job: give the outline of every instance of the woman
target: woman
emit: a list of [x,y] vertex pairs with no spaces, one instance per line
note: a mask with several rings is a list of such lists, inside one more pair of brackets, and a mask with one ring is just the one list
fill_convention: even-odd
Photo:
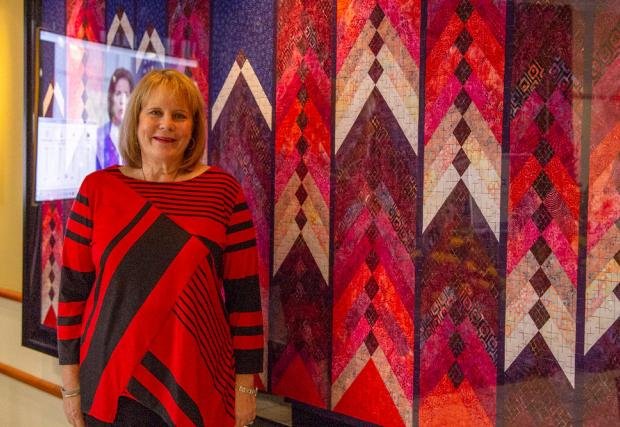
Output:
[[239,184],[223,170],[200,163],[205,143],[203,100],[191,79],[174,70],[156,70],[146,74],[133,91],[121,132],[121,152],[126,166],[114,166],[88,175],[81,186],[67,224],[59,305],[58,334],[65,414],[73,425],[112,423],[119,425],[194,425],[241,426],[251,424],[255,416],[254,374],[262,370],[262,321],[257,272],[257,257],[253,224]]
[[114,71],[108,87],[108,111],[109,121],[97,130],[97,139],[96,168],[97,170],[113,165],[119,165],[121,158],[120,154],[119,139],[120,128],[126,109],[128,100],[134,86],[132,74],[127,70],[123,68],[119,68]]

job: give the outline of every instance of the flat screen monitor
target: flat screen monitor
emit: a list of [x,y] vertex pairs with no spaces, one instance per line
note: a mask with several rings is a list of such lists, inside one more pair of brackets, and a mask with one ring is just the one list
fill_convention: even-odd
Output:
[[163,46],[151,46],[144,52],[81,40],[41,30],[38,39],[38,77],[35,88],[39,98],[37,104],[35,132],[36,136],[36,162],[34,186],[35,202],[74,198],[81,182],[89,172],[115,164],[122,164],[118,145],[120,125],[131,90],[142,76],[154,68],[175,68],[183,72],[198,66],[195,60],[165,56]]

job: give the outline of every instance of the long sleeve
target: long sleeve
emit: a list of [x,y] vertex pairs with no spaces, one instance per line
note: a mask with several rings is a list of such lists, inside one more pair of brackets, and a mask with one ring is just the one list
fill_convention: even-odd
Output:
[[79,352],[84,308],[95,278],[95,269],[91,254],[91,244],[93,227],[92,212],[92,202],[88,197],[86,181],[81,186],[70,213],[63,245],[63,263],[61,275],[58,312],[58,327],[57,331],[59,359],[61,365],[79,363]]
[[258,274],[258,264],[255,232],[250,213],[241,189],[239,189],[226,233],[226,244],[223,257],[224,270],[223,274],[226,305],[229,315],[229,322],[231,330],[236,368],[236,373],[240,374],[257,373],[262,371],[263,359],[263,324]]

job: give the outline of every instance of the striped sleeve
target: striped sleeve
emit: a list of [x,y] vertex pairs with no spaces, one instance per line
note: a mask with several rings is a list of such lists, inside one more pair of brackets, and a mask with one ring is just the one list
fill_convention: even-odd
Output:
[[92,202],[89,198],[85,183],[83,183],[75,199],[68,219],[63,247],[63,262],[60,285],[57,328],[59,361],[61,365],[79,363],[79,352],[83,313],[86,301],[95,279],[95,269],[91,255],[91,243],[93,226],[92,213]]
[[241,189],[239,188],[232,211],[231,217],[226,232],[226,241],[223,258],[224,272],[223,276],[226,305],[229,315],[229,322],[231,330],[236,367],[236,373],[241,374],[257,373],[262,371],[263,359],[263,324],[258,275],[258,263],[255,232],[249,210]]

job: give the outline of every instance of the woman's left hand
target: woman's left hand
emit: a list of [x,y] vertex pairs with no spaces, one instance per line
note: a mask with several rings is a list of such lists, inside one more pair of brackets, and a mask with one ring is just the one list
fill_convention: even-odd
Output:
[[251,374],[239,374],[236,376],[235,397],[235,427],[242,427],[250,425],[253,423],[256,416],[256,397],[246,392],[242,392],[238,388],[239,385],[250,388],[254,388],[253,375]]

